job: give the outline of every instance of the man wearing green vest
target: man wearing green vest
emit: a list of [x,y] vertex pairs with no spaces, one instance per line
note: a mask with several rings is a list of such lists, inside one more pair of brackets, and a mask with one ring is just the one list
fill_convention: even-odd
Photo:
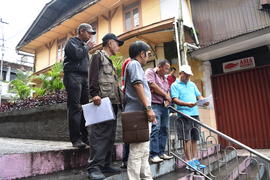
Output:
[[[118,79],[116,71],[110,58],[110,56],[115,55],[119,51],[119,47],[123,45],[124,42],[120,40],[112,33],[108,33],[102,38],[103,44],[103,49],[93,54],[89,71],[89,83],[90,95],[95,105],[101,105],[101,98],[109,97],[112,104],[115,115],[117,116],[118,110],[121,104],[121,100],[120,89],[118,83]],[[104,179],[105,177],[103,173],[116,173],[120,172],[120,169],[111,167],[111,159],[113,147],[116,131],[116,120],[113,120],[91,125],[87,128],[89,134],[90,146],[90,155],[88,171],[89,177],[91,180],[95,180]]]

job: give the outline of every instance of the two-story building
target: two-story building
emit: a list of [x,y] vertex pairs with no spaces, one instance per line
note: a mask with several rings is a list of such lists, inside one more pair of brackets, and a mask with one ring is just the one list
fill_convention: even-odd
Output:
[[[63,51],[65,43],[70,37],[75,35],[76,28],[80,23],[85,22],[89,23],[96,29],[97,33],[93,39],[98,44],[97,48],[100,48],[101,39],[106,33],[111,32],[117,35],[121,39],[126,41],[120,52],[122,56],[127,57],[129,44],[136,40],[143,40],[150,44],[154,54],[153,60],[168,58],[172,61],[176,56],[176,51],[170,47],[174,46],[174,38],[173,21],[177,10],[176,5],[176,1],[172,0],[81,0],[77,1],[67,0],[62,1],[58,0],[54,0],[47,4],[38,16],[17,46],[17,50],[35,54],[35,72],[43,71],[56,62],[63,61],[64,52]],[[189,28],[193,26],[191,18],[190,6],[189,1],[182,0],[184,5],[185,23]],[[189,31],[186,31],[187,36],[192,42]],[[156,62],[152,61],[152,67]],[[175,65],[177,61],[173,61]]]
[[[186,42],[194,43],[194,26],[199,37],[201,48],[188,54],[188,62],[192,67],[194,74],[192,78],[206,97],[213,93],[215,107],[211,105],[206,109],[200,109],[201,119],[214,127],[221,131],[253,147],[262,148],[270,148],[269,135],[266,127],[270,127],[268,115],[270,96],[266,93],[270,91],[269,70],[269,30],[270,20],[267,0],[181,0],[183,8]],[[128,48],[130,43],[136,40],[143,40],[150,44],[154,55],[146,67],[154,67],[158,59],[168,59],[174,67],[178,68],[177,53],[174,28],[174,18],[177,13],[178,9],[176,0],[59,0],[53,0],[45,6],[17,46],[17,50],[35,54],[34,70],[37,74],[48,70],[54,63],[63,61],[63,50],[65,43],[70,37],[75,35],[75,29],[80,23],[88,22],[98,31],[93,40],[97,43],[96,49],[101,47],[102,36],[109,32],[115,33],[122,40],[126,41],[120,52],[123,57],[128,57]]]

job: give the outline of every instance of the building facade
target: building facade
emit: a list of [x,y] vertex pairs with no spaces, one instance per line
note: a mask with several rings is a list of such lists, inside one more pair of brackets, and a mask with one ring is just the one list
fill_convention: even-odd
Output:
[[192,0],[191,5],[194,25],[198,33],[202,48],[191,53],[192,57],[202,62],[208,71],[204,71],[209,74],[204,76],[208,91],[213,93],[214,99],[217,129],[234,138],[254,148],[270,148],[270,135],[267,128],[270,127],[270,123],[268,115],[270,95],[269,96],[270,86],[270,25],[270,16],[269,1],[261,0],[228,0],[224,1],[202,0]]

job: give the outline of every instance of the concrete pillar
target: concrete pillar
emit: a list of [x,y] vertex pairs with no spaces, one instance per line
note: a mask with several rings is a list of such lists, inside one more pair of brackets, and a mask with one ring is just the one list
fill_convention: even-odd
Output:
[[8,83],[10,81],[11,67],[7,67],[7,70],[5,79]]

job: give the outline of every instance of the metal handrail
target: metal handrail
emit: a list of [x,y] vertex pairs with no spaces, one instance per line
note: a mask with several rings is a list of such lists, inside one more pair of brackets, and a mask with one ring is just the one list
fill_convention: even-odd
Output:
[[214,129],[209,126],[204,124],[196,119],[177,110],[173,107],[172,106],[168,106],[168,108],[174,112],[175,112],[195,122],[206,129],[217,134],[227,140],[231,142],[248,151],[251,153],[252,153],[263,159],[269,163],[270,163],[270,158],[249,147],[234,139],[221,132]]

